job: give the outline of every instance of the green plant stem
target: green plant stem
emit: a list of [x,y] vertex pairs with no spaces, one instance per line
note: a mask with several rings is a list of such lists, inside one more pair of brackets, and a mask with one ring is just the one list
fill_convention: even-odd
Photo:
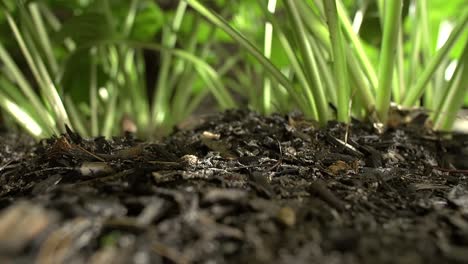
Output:
[[468,88],[468,41],[467,41],[464,48],[463,52],[457,67],[448,87],[445,91],[444,100],[440,100],[440,106],[435,109],[434,126],[435,130],[449,131],[451,130],[457,115],[459,109],[462,107],[465,95],[467,94]]
[[[348,19],[346,12],[342,6],[341,1],[337,1],[338,14],[343,27],[344,32],[347,38],[351,40],[351,46],[355,49],[349,48],[345,48],[349,73],[353,75],[352,78],[358,80],[362,84],[356,87],[358,96],[365,96],[360,100],[356,101],[365,103],[362,107],[366,109],[372,109],[372,114],[375,109],[375,101],[373,92],[376,88],[377,82],[377,78],[374,69],[363,48],[358,36],[353,31],[351,24]],[[323,48],[327,51],[331,50],[330,38],[325,26],[322,25],[320,18],[316,18],[314,13],[310,9],[303,1],[296,2],[301,5],[301,8],[306,25],[310,35],[313,35],[316,40],[320,43]],[[328,53],[321,51],[316,53],[317,61],[321,64],[319,60],[323,53]],[[335,86],[328,85],[328,92],[335,92]],[[324,80],[328,84],[334,83],[334,80]],[[324,71],[324,66],[323,63],[320,67],[322,72]],[[359,106],[353,103],[354,107]],[[332,99],[332,103],[337,101]],[[328,78],[326,73],[324,77]],[[332,95],[331,99],[336,97]]]
[[437,52],[434,57],[433,57],[420,75],[416,82],[413,86],[409,88],[408,94],[403,101],[403,105],[409,107],[414,105],[419,99],[423,93],[426,86],[433,76],[434,73],[440,65],[443,60],[449,55],[449,52],[453,46],[459,38],[467,28],[468,24],[468,10],[464,12],[460,21],[453,30],[445,44]]
[[[170,53],[162,53],[161,56],[160,68],[158,73],[158,77],[155,90],[153,95],[151,127],[153,128],[163,123],[167,116],[169,109],[169,103],[172,87],[170,87],[168,82],[169,74],[172,63],[172,58]],[[181,0],[177,7],[176,13],[172,23],[171,28],[165,27],[163,29],[163,45],[169,48],[174,48],[177,40],[177,31],[179,31],[188,4]]]
[[110,138],[112,134],[116,129],[115,125],[117,116],[116,114],[117,100],[119,95],[118,90],[114,85],[110,84],[108,86],[110,96],[109,101],[105,110],[107,114],[106,114],[103,122],[102,135],[103,136],[107,138]]
[[[190,53],[183,50],[175,49],[168,48],[159,44],[134,41],[120,40],[110,40],[102,42],[102,44],[109,44],[126,45],[137,48],[141,48],[160,51],[179,57],[188,61],[194,65],[194,68],[203,79],[205,81],[210,83],[211,85],[208,86],[215,97],[217,99],[220,106],[225,109],[229,108],[233,108],[237,105],[232,98],[229,93],[224,87],[221,81],[220,77],[214,69],[204,61],[196,56]],[[203,73],[203,76],[200,74]]]
[[392,1],[385,1],[384,16],[384,27],[379,69],[378,75],[379,83],[379,88],[377,91],[376,109],[380,120],[385,126],[388,116],[388,112],[391,100],[392,83],[396,53],[401,18],[402,6],[402,0],[394,0]]
[[[265,74],[263,81],[263,110],[265,114],[270,114],[272,110],[272,83],[270,78]],[[271,22],[267,21],[265,24],[264,37],[264,55],[266,58],[271,59],[272,50],[273,32],[274,28]],[[267,12],[274,14],[276,7],[276,0],[268,0]]]
[[264,67],[266,71],[270,73],[279,83],[285,87],[292,96],[296,102],[300,101],[298,94],[294,93],[294,89],[292,84],[281,72],[277,67],[272,64],[270,60],[269,60],[248,40],[239,32],[228,24],[222,17],[206,8],[197,0],[185,0],[190,6],[202,15],[209,21],[216,26],[221,29],[226,33],[249,52],[253,56],[257,59],[260,64]]
[[280,30],[278,34],[279,39],[282,44],[284,50],[289,59],[291,66],[298,79],[299,83],[303,89],[305,97],[301,97],[300,101],[297,102],[302,110],[303,109],[305,115],[318,121],[318,115],[316,106],[313,98],[312,89],[313,89],[309,81],[306,76],[306,74],[301,66],[299,61],[295,54],[290,42],[288,40],[284,33]]
[[[339,17],[343,27],[343,31],[346,37],[350,40],[352,45],[354,48],[356,53],[356,57],[363,72],[367,78],[370,83],[370,86],[373,92],[376,90],[378,85],[378,78],[373,66],[365,52],[361,41],[358,36],[353,30],[352,24],[350,22],[346,11],[341,0],[337,1],[337,9]],[[363,93],[369,93],[370,91]],[[365,89],[364,87],[361,89]]]
[[330,102],[334,105],[338,105],[338,94],[337,96],[338,91],[335,79],[333,77],[332,71],[329,66],[328,61],[325,57],[327,53],[324,47],[320,47],[319,41],[311,37],[309,37],[312,49],[319,52],[315,52],[319,70],[320,74],[323,78],[324,84],[326,88],[327,97]]
[[[354,58],[352,53],[348,53],[347,61],[349,65],[348,68],[351,74],[351,79],[356,83],[355,88],[356,86],[356,93],[358,96],[359,100],[355,100],[353,104],[356,108],[359,106],[365,109],[368,114],[374,114],[375,110],[375,99],[373,95],[369,89],[361,89],[362,87],[366,87],[368,83],[362,68],[360,68],[358,64],[357,59]],[[377,122],[380,120],[373,120]]]
[[55,56],[53,54],[51,42],[41,16],[37,2],[29,4],[29,8],[31,15],[33,21],[37,32],[39,42],[43,50],[52,73],[57,74],[59,66]]
[[91,136],[88,132],[88,131],[85,127],[85,122],[83,117],[77,109],[75,105],[70,96],[65,96],[64,104],[69,112],[70,116],[70,120],[74,128],[81,136],[86,138]]
[[[58,132],[55,127],[55,124],[50,114],[46,110],[44,106],[41,101],[28,82],[25,77],[16,65],[8,53],[0,42],[0,58],[5,65],[5,69],[11,78],[18,86],[29,101],[29,102],[36,110],[38,114],[38,117],[45,126],[41,128],[47,132],[44,133],[52,135],[54,133]],[[6,89],[6,86],[3,86],[2,89]]]
[[318,70],[316,61],[306,34],[305,27],[296,4],[295,0],[286,0],[284,3],[287,11],[290,15],[292,24],[295,29],[292,33],[295,34],[303,60],[304,66],[306,70],[306,77],[313,86],[312,92],[313,94],[314,103],[317,109],[318,121],[321,125],[325,125],[329,118],[328,105],[323,86]]
[[348,123],[350,119],[350,116],[348,108],[350,97],[350,92],[346,61],[346,57],[344,51],[344,46],[340,23],[338,19],[336,0],[324,0],[325,12],[327,16],[327,22],[329,27],[333,58],[333,67],[337,86],[338,102],[337,109],[338,107],[337,119],[338,121]]
[[[56,116],[58,124],[58,127],[61,132],[65,132],[65,124],[69,124],[68,116],[59,95],[57,90],[48,73],[42,61],[35,50],[31,39],[27,39],[31,46],[28,47],[25,42],[17,26],[12,17],[8,14],[6,14],[7,20],[11,28],[23,54],[25,57],[41,90],[45,96],[48,103],[53,109],[54,113]],[[34,51],[34,55],[32,54]]]
[[0,89],[0,106],[7,111],[10,115],[14,117],[17,122],[27,131],[32,135],[37,138],[42,138],[46,136],[50,136],[52,134],[49,134],[45,131],[42,128],[35,120],[32,116],[27,113],[23,108],[8,98],[6,94],[4,94]]
[[96,49],[91,49],[89,54],[91,58],[90,69],[90,84],[89,88],[91,115],[91,135],[94,136],[99,136],[98,115],[98,105],[97,82],[97,63],[95,58],[97,53]]
[[392,83],[393,92],[392,95],[393,99],[397,104],[401,104],[402,99],[406,91],[405,86],[404,79],[405,81],[404,70],[404,64],[403,37],[403,33],[400,29],[398,36],[398,42],[396,50],[396,55],[397,53],[394,72],[394,79]]

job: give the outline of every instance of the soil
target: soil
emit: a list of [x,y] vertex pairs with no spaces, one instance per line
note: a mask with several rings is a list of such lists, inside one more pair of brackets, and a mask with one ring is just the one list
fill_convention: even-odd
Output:
[[102,138],[84,139],[72,132],[37,143],[20,134],[5,134],[1,137],[0,154],[0,263],[412,263],[468,263],[468,136],[454,135],[449,141],[412,123],[403,124],[380,135],[368,124],[354,122],[348,127],[337,122],[320,129],[297,115],[264,117],[251,112],[235,110],[206,117],[194,127],[180,129],[159,142],[143,142],[128,135],[108,141]]

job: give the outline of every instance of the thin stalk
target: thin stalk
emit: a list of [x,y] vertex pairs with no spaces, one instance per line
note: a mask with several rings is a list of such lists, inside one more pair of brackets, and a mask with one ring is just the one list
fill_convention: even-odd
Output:
[[362,25],[363,19],[368,7],[369,2],[367,1],[369,0],[365,0],[363,1],[359,1],[359,7],[354,16],[354,18],[352,22],[352,26],[353,30],[356,34],[358,34]]
[[285,7],[291,18],[291,23],[295,29],[292,33],[296,36],[299,45],[299,49],[303,58],[306,71],[306,78],[315,86],[312,90],[313,96],[313,103],[317,106],[318,121],[321,125],[325,125],[329,117],[328,108],[328,104],[326,99],[322,81],[319,74],[316,61],[306,34],[305,27],[298,10],[295,0],[287,0],[285,3]]
[[182,58],[194,64],[194,68],[203,79],[210,84],[212,84],[208,86],[222,108],[234,108],[236,105],[234,101],[229,93],[225,88],[222,83],[219,75],[214,69],[203,60],[192,54],[183,50],[173,49],[168,48],[164,46],[154,43],[149,43],[133,41],[117,40],[104,41],[103,43],[122,45],[126,45],[131,46],[137,48],[141,48],[160,51]]
[[392,84],[392,95],[393,99],[397,104],[401,104],[401,102],[405,92],[405,85],[404,80],[405,82],[404,73],[404,62],[403,37],[403,33],[400,29],[398,36],[398,42],[396,50],[396,61],[394,71],[394,78]]
[[327,22],[329,27],[333,58],[333,67],[337,86],[338,102],[337,109],[338,107],[337,120],[340,122],[348,123],[350,118],[348,106],[350,99],[350,91],[348,75],[347,71],[346,58],[344,50],[343,36],[342,35],[341,26],[338,18],[336,0],[326,0],[323,1],[327,18]]
[[[367,103],[363,106],[367,109],[375,109],[374,91],[375,91],[377,83],[377,78],[373,66],[367,56],[358,37],[354,32],[341,1],[337,1],[338,12],[346,37],[351,40],[352,47],[354,47],[354,50],[349,48],[345,49],[347,60],[348,68],[354,79],[359,79],[362,85],[356,87],[358,96],[365,96],[360,100]],[[301,6],[306,24],[308,30],[321,45],[327,50],[331,50],[330,40],[325,26],[320,26],[321,24],[320,18],[315,18],[314,14],[303,1],[297,1]],[[322,53],[316,53],[318,59]],[[324,32],[323,34],[313,33],[315,32]],[[324,31],[318,29],[323,27]],[[349,61],[353,59],[353,63]]]
[[38,116],[46,126],[45,129],[47,134],[52,134],[57,132],[55,124],[49,112],[47,112],[39,98],[22,73],[18,68],[8,53],[0,42],[0,60],[4,62],[5,67],[12,79],[16,82],[18,86],[29,101],[36,110],[38,114]]
[[310,41],[312,49],[315,51],[317,61],[320,74],[323,78],[325,88],[326,86],[325,92],[326,90],[328,100],[334,105],[338,105],[338,98],[335,80],[333,76],[332,71],[325,56],[328,55],[327,52],[323,46],[320,46],[317,40],[311,36],[309,36]]
[[[168,83],[169,73],[172,63],[171,53],[162,53],[161,55],[160,68],[158,73],[158,77],[153,96],[152,117],[153,127],[163,123],[167,116],[169,109],[169,103],[172,87],[169,87]],[[163,45],[169,48],[174,48],[177,40],[177,33],[179,30],[187,7],[187,3],[183,1],[180,1],[177,7],[176,13],[172,22],[171,28],[165,27],[163,29],[163,37],[162,41]]]
[[23,107],[18,105],[7,97],[0,89],[0,106],[7,111],[10,115],[14,117],[17,122],[27,131],[32,135],[37,138],[42,138],[48,136],[52,135],[44,131],[42,127],[38,124],[32,116],[25,112]]
[[302,88],[299,92],[306,96],[301,97],[301,101],[297,102],[300,108],[304,113],[307,116],[316,120],[320,119],[319,118],[317,108],[314,100],[312,91],[313,89],[311,84],[306,74],[305,69],[301,66],[300,62],[295,53],[295,49],[290,42],[283,31],[280,29],[277,34],[279,39],[291,65],[291,68],[296,75],[298,79],[299,83]]
[[101,0],[100,3],[105,15],[107,22],[111,29],[115,29],[115,25],[116,25],[112,11],[111,4],[110,6],[109,0]]
[[[285,53],[288,58],[293,75],[296,74],[299,82],[299,88],[292,87],[292,91],[287,89],[286,90],[288,94],[293,96],[297,94],[305,95],[297,98],[292,97],[294,101],[307,117],[318,120],[317,108],[314,101],[314,96],[312,92],[313,88],[313,85],[307,77],[305,69],[301,63],[301,58],[300,53],[295,51],[299,50],[296,44],[297,42],[293,41],[294,37],[291,33],[295,31],[282,27],[276,18],[264,8],[264,13],[273,26],[276,30],[276,33]],[[314,54],[321,54],[322,50],[318,49],[318,45],[314,45],[315,41],[316,40],[309,35],[309,42]],[[278,86],[277,88],[279,93],[284,95],[283,88]],[[329,39],[325,38],[324,41],[329,43]],[[292,78],[288,79],[292,81]],[[254,95],[257,97],[260,95]]]
[[89,88],[91,115],[91,135],[94,136],[99,136],[98,115],[98,105],[97,82],[97,63],[95,57],[97,55],[97,51],[95,49],[91,49],[90,54],[91,59],[90,72],[90,84]]
[[337,8],[339,17],[343,27],[343,31],[345,35],[350,41],[356,52],[356,57],[358,60],[359,64],[368,80],[369,80],[372,91],[376,91],[378,84],[378,80],[377,75],[373,66],[364,50],[363,46],[360,39],[356,32],[354,32],[351,22],[350,22],[345,8],[341,0],[337,1]]
[[116,115],[117,108],[118,90],[114,85],[110,84],[109,83],[108,87],[111,92],[109,93],[110,95],[109,101],[107,105],[106,113],[104,120],[102,131],[102,135],[107,138],[110,138],[115,127],[114,124],[115,124],[117,113]]
[[125,18],[125,20],[122,33],[125,36],[129,36],[133,27],[137,12],[139,2],[141,1],[139,0],[131,0],[131,1],[128,14],[127,15]]
[[[373,114],[375,111],[375,99],[373,95],[369,89],[360,89],[363,87],[368,87],[369,83],[362,68],[360,67],[357,60],[352,53],[347,53],[348,56],[347,60],[348,64],[348,68],[350,72],[351,78],[355,84],[356,90],[356,94],[359,100],[355,100],[353,104],[355,107],[360,106],[365,109],[366,109],[368,114]],[[377,122],[379,120],[373,120]],[[360,104],[362,101],[362,105]]]
[[74,128],[80,135],[86,138],[91,136],[88,132],[84,125],[85,123],[84,118],[83,118],[81,113],[77,110],[76,106],[72,100],[70,96],[65,96],[65,98],[64,102],[66,107],[69,112],[70,116],[70,120]]
[[147,127],[150,119],[150,111],[145,89],[146,85],[144,80],[145,78],[144,69],[140,69],[144,67],[144,61],[136,49],[128,49],[126,56],[124,60],[125,62],[124,71],[127,89],[128,89],[131,95],[131,102],[133,109],[133,116],[136,120],[138,128]]
[[[278,111],[284,113],[293,111],[294,107],[295,109],[295,104],[291,104],[291,99],[289,95],[286,90],[277,83],[273,83],[274,86],[278,86],[279,87],[274,87],[277,92],[274,98],[274,102],[273,104],[277,112]],[[294,72],[290,71],[290,70],[284,73],[289,75],[289,79],[293,79]],[[316,115],[316,112],[313,114]]]
[[456,118],[459,109],[462,107],[465,95],[467,94],[468,88],[468,40],[466,43],[461,57],[459,63],[451,80],[443,98],[445,100],[440,100],[440,106],[436,110],[436,115],[434,119],[434,129],[436,130],[449,131],[452,127]]
[[[64,125],[69,123],[67,114],[64,107],[56,88],[46,70],[44,65],[42,61],[33,48],[27,46],[16,24],[12,18],[9,14],[5,13],[9,24],[12,30],[20,48],[27,61],[30,68],[34,76],[46,98],[48,102],[53,108],[56,115],[57,115],[58,127],[62,132],[66,131]],[[34,57],[31,52],[35,52]],[[32,58],[36,57],[37,61]]]
[[[116,86],[119,90],[120,95],[119,102],[119,108],[124,113],[129,115],[135,119],[138,128],[141,129],[148,127],[150,118],[149,107],[144,84],[140,82],[144,77],[144,72],[140,68],[142,67],[141,62],[142,60],[137,59],[137,53],[135,49],[132,49],[124,45],[119,45],[116,49],[115,72],[117,81]],[[123,38],[128,39],[134,25],[140,0],[131,0],[128,11],[125,17],[121,34]]]
[[[422,64],[426,64],[429,58],[433,57],[433,50],[431,47],[431,31],[429,25],[429,18],[428,11],[427,0],[422,0],[418,1],[415,1],[419,16],[417,16],[417,26],[420,37],[422,42],[420,44],[420,52],[419,56],[421,57]],[[437,76],[444,75],[445,70],[443,69],[446,67],[440,67],[444,65],[443,61],[439,67],[439,72],[443,74],[436,74],[435,78],[432,78],[432,81],[427,84],[425,90],[426,90],[424,101],[423,100],[425,107],[429,110],[433,110],[440,103],[438,102],[441,98],[441,95],[439,91],[442,86],[442,82],[439,87],[436,81]],[[418,77],[422,67],[418,67],[419,72],[415,75]]]
[[408,63],[409,63],[408,67],[408,71],[405,78],[406,82],[406,87],[412,86],[415,78],[420,70],[421,66],[420,60],[422,45],[421,46],[422,36],[422,32],[425,31],[420,28],[421,18],[421,10],[415,2],[422,2],[426,0],[422,0],[420,1],[412,1],[409,8],[409,12],[408,19],[412,19],[410,21],[412,27],[409,38],[412,39],[408,42],[411,44],[411,48]]
[[[40,114],[28,100],[20,90],[15,83],[0,75],[0,88],[1,86],[0,92],[4,93],[7,98],[16,105],[21,106],[21,110],[27,114],[31,118],[39,125],[43,133],[44,134],[49,136],[53,135],[53,131],[49,129],[49,128],[42,118],[38,115]],[[18,119],[21,115],[14,114],[13,116],[17,123],[25,122],[21,120]],[[31,131],[27,131],[33,134],[37,134],[37,132]],[[7,110],[11,113],[13,109]]]
[[37,32],[39,43],[40,43],[46,57],[46,61],[47,61],[51,70],[54,74],[58,72],[58,63],[53,53],[52,48],[51,42],[46,29],[37,3],[29,3],[29,8],[31,15],[32,20],[34,23],[35,28]]
[[[263,101],[263,110],[265,114],[270,114],[272,110],[272,84],[271,80],[269,76],[265,75],[263,81],[263,97],[262,95]],[[271,59],[272,50],[273,30],[273,26],[271,22],[267,21],[265,24],[264,35],[264,56],[269,59]],[[272,14],[276,13],[275,12],[276,6],[276,0],[268,0],[267,11]]]
[[[373,67],[368,59],[356,34],[353,33],[351,25],[349,21],[347,21],[347,14],[341,10],[341,3],[337,1],[339,15],[344,27],[345,33],[349,33],[348,37],[352,37],[354,47],[356,52],[349,48],[345,49],[348,67],[350,69],[350,73],[356,76],[352,77],[360,80],[361,85],[357,87],[359,96],[365,96],[361,101],[367,102],[365,106],[366,109],[375,109],[375,103],[371,81],[374,79],[377,80]],[[314,17],[316,16],[304,2],[298,0],[298,4],[302,5],[301,8],[309,34],[313,35],[314,37],[326,51],[331,50],[330,38],[328,36],[328,32],[325,26],[321,25],[321,21],[319,17]],[[367,69],[373,72],[373,74],[368,71],[365,78],[358,69],[363,69],[364,74],[367,68],[361,65],[368,65]],[[320,63],[319,59],[323,57],[324,51],[315,52],[318,62]],[[331,92],[335,92],[334,85],[329,85],[327,90],[331,95]],[[325,82],[329,84],[333,82],[325,78]],[[328,68],[321,65],[321,70]],[[338,99],[333,99],[332,102],[336,102]],[[335,94],[332,98],[336,98]],[[323,31],[323,34],[318,33]],[[325,77],[329,75],[325,74]]]
[[[58,18],[55,15],[48,7],[46,4],[42,3],[38,3],[39,5],[40,10],[43,14],[43,19],[45,19],[54,32],[58,32],[61,29],[62,25]],[[67,51],[71,51],[75,50],[76,46],[74,42],[69,38],[64,39],[64,45],[67,50]],[[55,79],[59,79],[61,78],[57,78]]]
[[467,29],[468,23],[468,11],[465,11],[460,21],[453,30],[445,44],[440,48],[420,75],[421,76],[413,86],[409,88],[409,91],[403,102],[403,106],[413,106],[420,97],[424,91],[424,89],[443,60],[448,56],[451,49],[456,42],[456,41],[463,33]]
[[296,102],[299,102],[300,100],[298,95],[294,93],[294,89],[292,83],[282,74],[280,70],[267,59],[250,41],[245,38],[242,34],[232,27],[220,16],[214,12],[206,8],[197,0],[185,0],[191,7],[205,17],[209,21],[217,27],[221,29],[249,52],[265,69],[268,72],[282,85],[288,90],[293,97]]
[[[187,106],[193,98],[194,96],[202,100],[194,94],[194,86],[197,75],[194,69],[194,65],[183,59],[179,59],[175,68],[179,67],[181,72],[177,74],[178,75],[173,77],[178,79],[175,85],[172,103],[173,124],[174,123],[186,118]],[[197,38],[201,23],[198,16],[196,18],[193,30],[187,42],[188,43],[184,50],[193,54],[197,54],[200,59],[205,59],[209,56],[212,43],[215,36],[215,28],[211,26],[207,40],[197,51]],[[233,58],[228,58],[226,62],[229,63]],[[218,70],[218,74],[221,78],[221,70]]]
[[197,94],[193,97],[191,99],[188,103],[187,107],[186,107],[184,112],[182,116],[184,116],[186,117],[193,113],[207,95],[207,90],[203,90],[198,94]]
[[[185,71],[188,67],[187,66],[191,64],[182,59],[178,59],[173,61],[174,62],[171,68],[171,75],[168,81],[168,87],[174,87],[174,93],[181,91],[175,86],[180,86],[182,81],[184,80],[183,75]],[[199,32],[201,24],[201,18],[197,15],[192,22],[191,20],[192,27],[190,28],[192,29],[188,37],[184,42],[184,44],[182,44],[182,48],[188,52],[195,54],[197,47]],[[209,31],[207,40],[204,46],[211,45],[211,41],[214,36],[215,28],[211,27]],[[191,83],[186,83],[185,85],[191,86]],[[194,74],[193,69],[191,69],[191,73]],[[186,90],[191,90],[189,89],[183,89]]]
[[331,45],[330,40],[329,31],[323,18],[314,12],[310,6],[304,1],[297,1],[296,3],[301,11],[300,13],[303,21],[306,27],[308,33],[318,40],[321,45],[325,47],[329,50],[331,49]]
[[398,37],[400,26],[402,7],[402,0],[396,0],[392,1],[385,1],[384,18],[384,25],[383,38],[381,50],[380,61],[378,76],[380,88],[377,91],[377,102],[376,107],[379,118],[382,123],[385,125],[388,117],[388,112],[391,100],[392,80],[394,71],[395,55],[397,47]]
[[[359,79],[361,84],[355,88],[358,89],[358,96],[365,96],[359,101],[367,102],[362,107],[366,109],[372,109],[371,114],[375,109],[374,92],[377,86],[377,76],[375,73],[373,66],[370,62],[357,35],[353,31],[351,24],[348,19],[345,9],[342,5],[341,1],[337,1],[338,14],[342,23],[343,29],[345,34],[351,41],[353,49],[349,48],[345,49],[347,60],[348,68],[354,79]],[[328,37],[328,33],[323,35],[312,33],[315,31],[321,32],[322,31],[313,28],[322,28],[327,29],[323,26],[319,26],[321,22],[318,20],[306,19],[305,21],[308,29],[315,37],[324,48],[329,51],[331,48],[330,40]],[[313,13],[303,1],[298,1],[298,4],[304,5],[300,8],[303,12],[305,18],[310,17],[314,17]],[[318,59],[322,54],[324,52],[316,52]],[[357,108],[357,103],[353,105]],[[324,66],[320,66],[321,70]],[[327,86],[331,88],[335,86]],[[330,90],[334,91],[334,89],[326,89]]]
[[[236,78],[236,80],[229,79],[225,80],[226,85],[231,88],[239,94],[246,94],[249,109],[262,109],[261,94],[261,89],[256,89],[257,86],[253,84],[253,80],[255,80],[254,74],[252,68],[255,66],[251,64],[246,64],[241,67],[233,69],[233,74]],[[253,89],[249,89],[246,87],[256,87]]]

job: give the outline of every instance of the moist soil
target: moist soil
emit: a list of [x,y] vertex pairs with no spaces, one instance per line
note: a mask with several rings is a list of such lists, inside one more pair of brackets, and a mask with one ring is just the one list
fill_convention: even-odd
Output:
[[413,123],[404,123],[381,134],[376,133],[370,124],[355,122],[348,126],[331,122],[323,129],[297,115],[265,117],[252,112],[236,110],[202,117],[196,125],[176,131],[165,139],[155,142],[140,141],[129,135],[109,140],[103,138],[85,139],[70,131],[62,136],[35,143],[24,135],[4,134],[0,141],[0,263],[300,263],[468,263],[468,223],[467,136],[453,135],[449,141]]

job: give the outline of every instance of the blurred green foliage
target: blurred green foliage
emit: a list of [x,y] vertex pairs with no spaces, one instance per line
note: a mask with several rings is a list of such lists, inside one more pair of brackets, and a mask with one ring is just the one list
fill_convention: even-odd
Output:
[[[20,21],[20,7],[24,7],[30,2],[35,2],[51,11],[61,25],[60,30],[56,31],[51,26],[47,28],[51,38],[54,54],[64,67],[54,77],[59,85],[59,93],[70,95],[81,110],[89,114],[91,69],[94,62],[97,66],[96,73],[97,87],[103,86],[109,79],[114,78],[113,69],[109,69],[105,56],[98,56],[97,62],[90,51],[95,48],[94,44],[105,42],[109,40],[116,41],[120,40],[150,43],[162,43],[165,30],[177,35],[176,47],[187,51],[190,38],[195,33],[196,41],[192,48],[195,55],[200,55],[202,47],[208,47],[202,58],[217,69],[221,69],[229,57],[234,61],[231,70],[222,76],[228,87],[235,93],[252,101],[259,95],[258,91],[249,92],[250,87],[245,87],[250,81],[252,87],[261,86],[264,69],[254,58],[238,46],[236,42],[223,31],[215,28],[190,8],[185,12],[180,28],[174,33],[170,25],[174,18],[179,0],[139,0],[131,27],[127,28],[127,19],[133,1],[127,0],[1,0],[2,8],[16,20]],[[265,18],[264,3],[250,0],[205,0],[204,4],[221,15],[235,28],[262,50],[264,42]],[[381,18],[377,4],[379,0],[342,0],[351,18],[361,7],[366,6],[366,11],[363,18],[359,35],[367,55],[374,67],[378,68],[379,58],[379,50],[382,39]],[[467,9],[466,0],[428,0],[430,48],[435,52],[440,22],[455,20]],[[18,65],[26,65],[24,58],[18,50],[17,43],[13,38],[4,13],[0,11],[0,41],[14,58]],[[277,35],[273,33],[271,62],[281,70],[290,68],[290,62]],[[144,66],[147,79],[154,79],[160,69],[158,60],[162,52],[152,51],[145,59],[153,59],[157,62],[145,61]],[[411,22],[410,0],[405,0],[403,21],[404,29],[403,39],[413,33],[415,25]],[[108,60],[119,60],[122,50],[96,49],[97,54],[107,53]],[[278,1],[276,17],[283,20],[285,28],[292,28],[291,22],[284,19],[283,1]],[[191,89],[200,95],[204,90],[204,83],[198,78],[191,82]],[[462,53],[464,41],[460,41],[451,52],[453,56],[457,57]],[[291,110],[292,106],[278,100],[277,108],[283,110]],[[68,39],[73,39],[74,47],[73,53],[63,44]],[[180,62],[174,62],[171,69],[177,72]],[[405,52],[409,53],[412,47],[410,43],[405,43]],[[145,81],[146,89],[153,90],[153,85]],[[32,79],[26,67],[23,67],[28,78]],[[172,85],[177,85],[177,80],[172,80]],[[118,67],[125,67],[118,61]]]

